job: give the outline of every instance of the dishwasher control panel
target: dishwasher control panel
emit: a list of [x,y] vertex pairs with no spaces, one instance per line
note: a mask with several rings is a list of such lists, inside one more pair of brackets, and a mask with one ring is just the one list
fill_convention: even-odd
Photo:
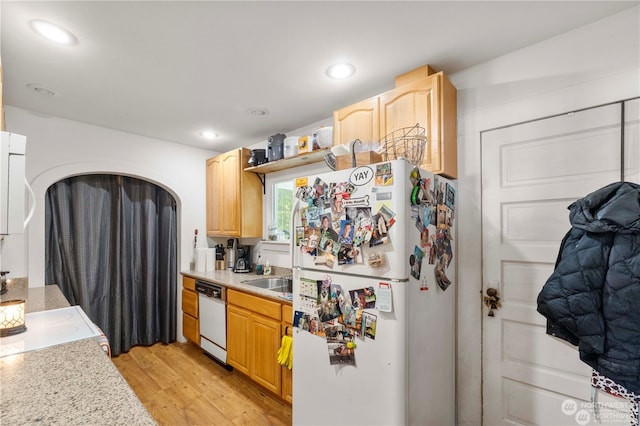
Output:
[[215,284],[198,280],[196,280],[195,287],[196,292],[210,298],[216,299],[220,299],[222,301],[226,301],[226,296],[225,287],[220,285]]

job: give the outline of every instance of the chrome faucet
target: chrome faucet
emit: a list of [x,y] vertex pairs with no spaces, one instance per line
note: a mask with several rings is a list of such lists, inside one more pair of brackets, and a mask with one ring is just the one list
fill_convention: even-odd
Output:
[[355,139],[351,145],[351,149],[352,167],[355,168],[356,166],[356,162],[355,147],[356,143],[362,144],[362,141],[359,139]]

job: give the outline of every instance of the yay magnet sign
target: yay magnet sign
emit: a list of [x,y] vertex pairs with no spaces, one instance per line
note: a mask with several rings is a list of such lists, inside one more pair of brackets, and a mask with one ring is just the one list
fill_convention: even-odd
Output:
[[351,183],[355,186],[361,186],[365,185],[371,181],[374,175],[374,171],[369,167],[365,166],[360,167],[356,168],[352,171],[349,179]]
[[[363,186],[369,183],[373,179],[374,173],[370,167],[362,166],[353,170],[349,178],[350,183],[354,186]],[[343,199],[343,207],[360,206],[369,206],[369,195],[364,196],[355,198],[356,197],[351,197],[347,199]]]

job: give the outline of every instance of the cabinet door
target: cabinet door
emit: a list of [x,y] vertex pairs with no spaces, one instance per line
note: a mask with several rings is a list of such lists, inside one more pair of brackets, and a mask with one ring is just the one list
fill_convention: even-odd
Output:
[[240,189],[240,150],[234,150],[221,155],[221,171],[222,175],[220,179],[222,186],[220,193],[222,204],[225,210],[220,212],[222,223],[222,234],[228,236],[240,236],[241,230]]
[[262,230],[263,214],[262,203],[264,192],[264,187],[258,174],[251,172],[246,172],[243,170],[250,166],[248,162],[251,155],[249,149],[245,148],[238,151],[239,183],[241,220],[239,221],[240,231],[240,236],[246,238],[262,238],[263,235]]
[[251,377],[257,382],[269,390],[279,395],[281,394],[281,368],[276,359],[278,350],[280,346],[280,336],[281,322],[256,314],[252,314],[251,329],[252,334],[253,358]]
[[246,147],[228,152],[207,160],[207,210],[206,214],[207,222],[207,235],[214,237],[235,237],[258,238],[262,237],[262,206],[263,186],[258,176],[251,172],[244,172],[244,168],[248,167],[250,152]]
[[[292,370],[284,366],[280,366],[282,373],[282,391],[281,395],[284,400],[292,404]],[[282,335],[285,335],[287,333],[292,333],[293,331],[290,321],[287,321],[282,325]],[[286,320],[287,317],[283,315],[283,319]],[[289,307],[289,312],[291,311],[291,307]],[[285,310],[283,306],[283,313]]]
[[194,292],[183,288],[182,293],[182,311],[186,314],[198,319],[198,295]]
[[381,137],[385,137],[392,132],[403,128],[412,127],[418,124],[425,129],[425,135],[427,139],[423,154],[422,164],[424,168],[433,171],[440,168],[439,156],[438,111],[438,95],[437,86],[432,78],[427,78],[397,88],[389,91],[380,96],[380,109]]
[[427,139],[421,163],[421,167],[438,174],[442,174],[450,178],[457,178],[457,91],[443,73],[439,72],[424,79],[398,87],[380,96],[380,133],[382,138],[395,130],[420,124],[424,128]]
[[184,312],[182,316],[183,322],[183,333],[184,337],[193,342],[199,346],[200,344],[199,322],[197,318],[191,316],[185,313]]
[[222,200],[221,193],[223,186],[221,180],[222,176],[221,163],[221,157],[219,156],[207,160],[206,167],[206,215],[207,235],[220,235],[222,231]]
[[[432,132],[438,135],[439,139],[438,150],[440,167],[435,172],[453,179],[457,179],[457,90],[446,76],[441,71],[430,78],[438,82],[437,86],[438,110],[438,121],[432,124]],[[431,159],[437,155],[432,154]]]
[[227,363],[246,375],[250,375],[250,334],[250,321],[251,313],[244,309],[231,305],[227,305]]
[[343,108],[334,112],[334,125],[333,129],[334,135],[334,140],[333,145],[346,144],[356,139],[360,139],[364,143],[376,142],[380,139],[379,116],[379,101],[378,97],[374,97]]

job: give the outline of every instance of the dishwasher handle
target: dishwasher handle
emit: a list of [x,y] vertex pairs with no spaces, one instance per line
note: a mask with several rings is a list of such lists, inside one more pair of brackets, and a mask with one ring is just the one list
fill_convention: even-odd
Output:
[[227,300],[226,299],[226,293],[225,288],[226,287],[207,282],[196,280],[195,287],[196,292],[206,297],[223,301]]

